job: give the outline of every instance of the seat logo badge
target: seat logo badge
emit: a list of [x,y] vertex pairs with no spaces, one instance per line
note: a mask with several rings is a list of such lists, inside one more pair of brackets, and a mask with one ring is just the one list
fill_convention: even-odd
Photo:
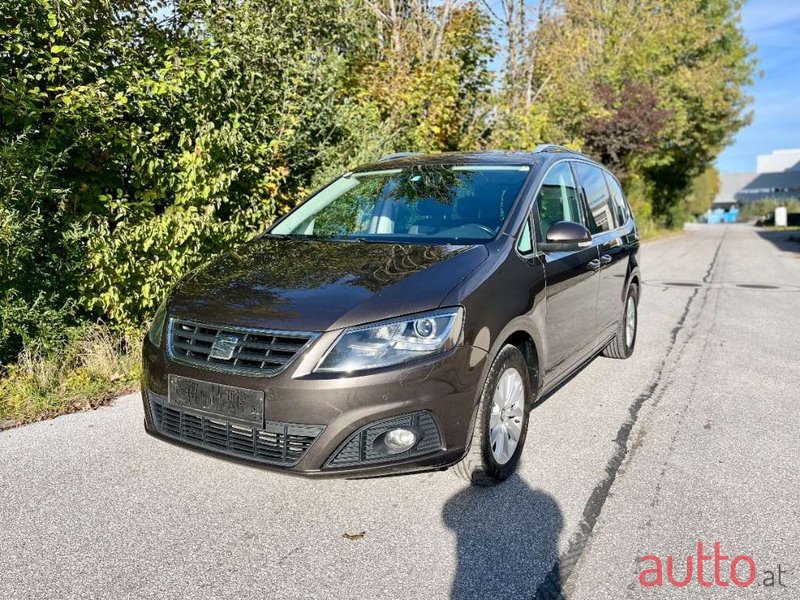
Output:
[[225,333],[218,333],[215,338],[211,348],[210,357],[215,359],[224,360],[230,360],[234,353],[236,346],[239,341],[239,337],[233,334]]

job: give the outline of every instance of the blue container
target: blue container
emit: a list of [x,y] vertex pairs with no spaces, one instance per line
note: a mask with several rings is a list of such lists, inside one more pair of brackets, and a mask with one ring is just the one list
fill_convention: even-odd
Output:
[[725,214],[725,223],[734,223],[738,220],[739,212],[739,208],[734,206],[729,209]]

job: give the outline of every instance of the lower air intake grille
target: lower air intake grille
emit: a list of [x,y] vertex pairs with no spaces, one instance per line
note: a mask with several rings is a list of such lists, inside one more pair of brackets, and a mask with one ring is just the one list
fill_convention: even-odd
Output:
[[289,467],[297,463],[304,455],[323,430],[322,426],[301,425],[271,421],[267,421],[263,428],[244,426],[227,422],[223,419],[197,415],[186,412],[167,406],[165,398],[149,392],[148,397],[154,423],[159,432],[171,438],[183,441],[197,446],[231,455],[270,464]]
[[[374,422],[364,427],[352,435],[334,454],[332,458],[327,462],[326,467],[341,467],[401,460],[405,458],[415,457],[436,452],[442,449],[442,443],[439,429],[433,416],[428,411],[420,411]],[[395,428],[406,428],[417,432],[418,438],[416,445],[409,450],[401,453],[388,454],[375,447],[373,443],[382,433]]]

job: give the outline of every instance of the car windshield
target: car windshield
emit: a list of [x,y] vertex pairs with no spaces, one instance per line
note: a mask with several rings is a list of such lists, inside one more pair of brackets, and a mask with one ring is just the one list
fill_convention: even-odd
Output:
[[375,241],[456,245],[487,242],[495,237],[513,205],[530,167],[515,165],[489,165],[443,166],[417,165],[412,167],[349,173],[336,180],[300,206],[268,231],[267,235],[342,240]]

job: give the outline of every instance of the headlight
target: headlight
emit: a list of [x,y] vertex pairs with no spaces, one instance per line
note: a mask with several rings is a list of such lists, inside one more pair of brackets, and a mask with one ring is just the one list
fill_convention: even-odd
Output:
[[148,335],[149,340],[155,347],[160,347],[166,315],[166,301],[164,301],[158,308],[152,320]]
[[447,351],[456,346],[460,336],[463,317],[463,308],[457,307],[429,312],[400,319],[387,320],[364,326],[349,328],[344,331],[316,367],[315,371],[346,373],[404,363],[427,356]]

